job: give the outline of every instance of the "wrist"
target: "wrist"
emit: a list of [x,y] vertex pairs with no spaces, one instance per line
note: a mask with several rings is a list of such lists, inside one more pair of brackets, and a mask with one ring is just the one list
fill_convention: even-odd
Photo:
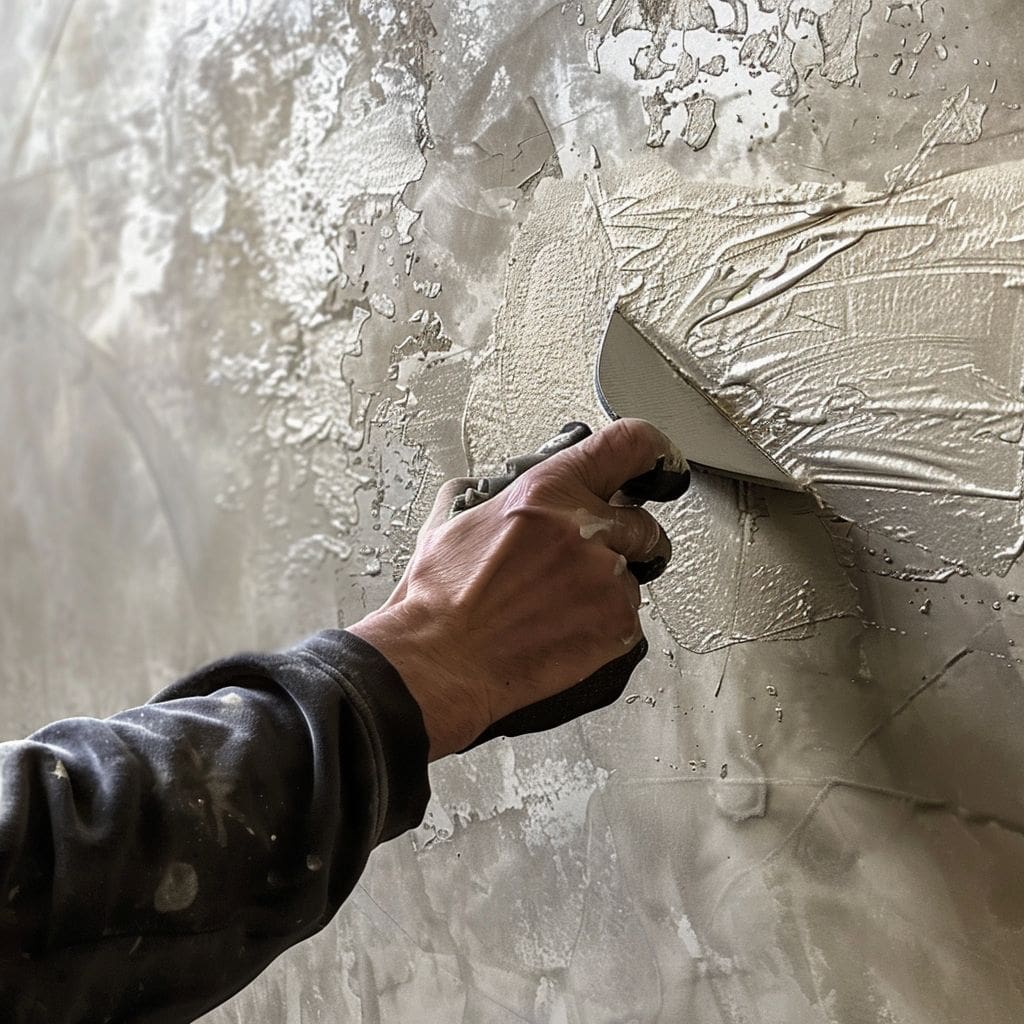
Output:
[[347,629],[377,649],[394,667],[420,708],[430,746],[430,761],[465,748],[491,723],[479,699],[473,699],[470,682],[462,677],[453,662],[456,628],[445,628],[438,616],[406,599],[372,613]]

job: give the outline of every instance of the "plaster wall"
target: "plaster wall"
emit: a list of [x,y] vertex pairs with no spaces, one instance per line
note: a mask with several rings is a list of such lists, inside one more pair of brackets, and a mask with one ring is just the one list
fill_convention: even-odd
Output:
[[322,626],[352,621],[383,601],[401,570],[437,483],[531,448],[567,419],[602,420],[590,383],[603,317],[616,296],[682,369],[711,390],[737,423],[811,487],[806,495],[761,490],[704,474],[664,517],[678,554],[643,611],[652,651],[617,706],[549,734],[493,743],[432,768],[433,797],[424,826],[379,850],[348,905],[319,937],[293,950],[208,1021],[463,1021],[486,1024],[1016,1022],[1024,1018],[1022,700],[1021,440],[1024,36],[1015,0],[958,5],[931,0],[588,0],[579,3],[387,2],[144,5],[82,0],[4,7],[8,35],[0,75],[0,474],[7,484],[0,508],[0,716],[10,737],[67,714],[105,714],[144,700],[167,680],[233,648],[282,645]]

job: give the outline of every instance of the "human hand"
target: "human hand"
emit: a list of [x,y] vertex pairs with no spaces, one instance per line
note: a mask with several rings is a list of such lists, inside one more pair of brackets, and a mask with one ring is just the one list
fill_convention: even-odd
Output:
[[685,459],[664,435],[641,420],[620,420],[525,472],[504,491],[477,507],[451,517],[452,501],[476,481],[450,480],[441,489],[401,583],[384,606],[349,629],[377,648],[399,671],[422,710],[433,760],[467,746],[497,719],[569,688],[634,647],[641,637],[639,582],[626,565],[645,565],[647,580],[655,577],[671,557],[671,543],[649,512],[633,506],[620,487],[660,465],[669,472],[686,473]]

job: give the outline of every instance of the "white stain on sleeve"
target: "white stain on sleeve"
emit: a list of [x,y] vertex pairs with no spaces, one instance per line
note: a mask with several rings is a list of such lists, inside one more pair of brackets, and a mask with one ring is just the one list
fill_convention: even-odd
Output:
[[69,778],[65,765],[60,759],[56,759],[54,767],[51,773],[54,776],[59,779],[68,780]]
[[193,866],[184,862],[174,861],[169,864],[154,894],[154,909],[160,913],[170,913],[184,910],[192,905],[198,892],[198,878]]

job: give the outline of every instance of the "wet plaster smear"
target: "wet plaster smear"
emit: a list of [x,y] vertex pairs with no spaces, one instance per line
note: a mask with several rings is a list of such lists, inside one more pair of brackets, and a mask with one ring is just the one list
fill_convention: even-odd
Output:
[[[616,706],[550,734],[497,742],[432,767],[433,795],[424,825],[378,850],[348,905],[319,937],[293,950],[208,1021],[528,1024],[1015,1024],[1024,1019],[1024,713],[1021,458],[1024,265],[1024,34],[1017,0],[958,5],[931,0],[618,0],[494,5],[475,0],[174,6],[84,0],[11,9],[0,99],[0,473],[11,483],[0,506],[0,716],[14,736],[61,715],[104,714],[143,700],[170,678],[228,650],[284,644],[320,626],[352,621],[384,600],[404,566],[435,487],[447,475],[489,471],[570,419],[604,420],[593,394],[593,363],[609,305],[616,300],[670,361],[807,488],[804,494],[758,489],[704,473],[662,517],[677,552],[667,575],[646,590],[643,618],[652,650]],[[168,913],[203,894],[203,880],[169,861],[159,891]],[[193,784],[234,807],[232,785],[203,765]]]
[[[537,199],[539,209],[517,242],[498,326],[497,354],[477,379],[468,419],[470,443],[505,444],[501,423],[511,395],[526,414],[514,420],[512,446],[551,408],[567,408],[587,394],[595,345],[609,303],[617,301],[684,377],[699,384],[743,431],[808,489],[825,511],[903,545],[904,571],[939,576],[975,570],[1005,574],[1021,549],[1022,311],[1024,285],[1024,164],[1005,164],[875,194],[851,185],[762,190],[687,182],[653,161],[577,182],[546,185]],[[696,515],[687,503],[667,512],[682,543],[667,587],[653,587],[678,640],[697,650],[722,640],[721,625],[731,620],[734,640],[785,633],[807,622],[851,612],[852,591],[833,584],[811,589],[799,578],[823,563],[830,531],[806,501],[809,525],[799,540],[774,535],[770,523],[735,546],[735,572],[708,574],[707,561],[724,559],[722,539],[690,533],[716,527],[718,516]],[[753,505],[743,513],[756,522],[759,502],[793,509],[801,500],[747,489],[738,498]],[[700,491],[737,501],[736,485],[702,479]],[[708,577],[748,579],[708,602]],[[588,415],[600,420],[591,398]]]

